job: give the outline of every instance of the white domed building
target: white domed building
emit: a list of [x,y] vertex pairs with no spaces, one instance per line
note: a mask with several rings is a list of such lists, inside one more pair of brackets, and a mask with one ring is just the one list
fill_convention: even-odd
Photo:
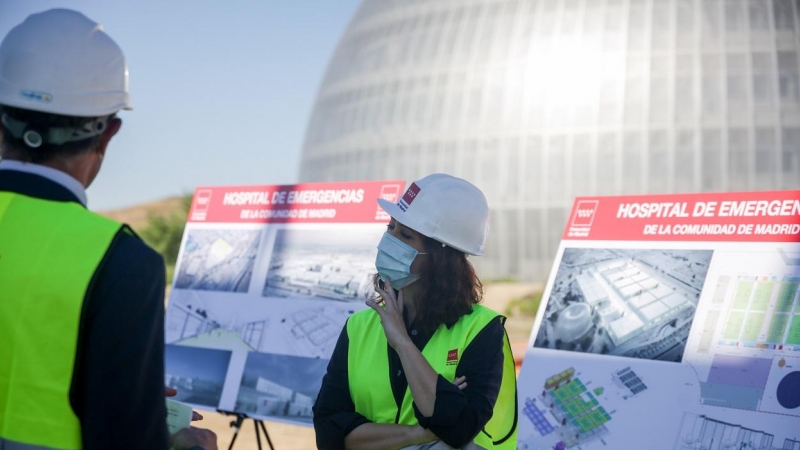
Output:
[[571,343],[578,341],[586,337],[593,328],[593,314],[590,306],[585,303],[573,303],[562,311],[553,325],[554,337],[562,342]]
[[549,270],[575,196],[799,188],[800,184],[800,2],[792,0],[365,0],[341,39],[319,91],[307,132],[300,170],[300,181],[414,179],[441,170],[470,180],[486,192],[492,212],[492,228],[485,257],[473,259],[484,278],[544,279]]

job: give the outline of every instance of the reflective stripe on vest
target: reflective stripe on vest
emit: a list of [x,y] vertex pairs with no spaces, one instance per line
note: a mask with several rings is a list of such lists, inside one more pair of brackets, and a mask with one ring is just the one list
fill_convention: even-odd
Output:
[[0,308],[0,432],[6,446],[23,444],[56,449],[79,449],[82,445],[79,420],[71,408],[69,397],[83,301],[92,279],[122,225],[92,213],[76,203],[48,201],[7,192],[0,192]]
[[[398,409],[392,391],[389,371],[387,341],[377,313],[370,308],[352,315],[346,324],[349,341],[348,354],[348,379],[351,395],[356,411],[374,423],[394,423],[410,425],[417,424],[412,405],[413,398],[409,387],[405,392],[402,406]],[[475,305],[472,313],[464,316],[450,329],[443,325],[439,327],[423,349],[422,354],[436,372],[452,383],[455,378],[456,368],[463,352],[478,333],[499,314],[480,305]],[[507,449],[516,448],[516,384],[514,362],[506,335],[504,342],[503,380],[493,412],[493,416],[482,432],[475,437],[474,442],[481,447],[488,449],[498,448]]]

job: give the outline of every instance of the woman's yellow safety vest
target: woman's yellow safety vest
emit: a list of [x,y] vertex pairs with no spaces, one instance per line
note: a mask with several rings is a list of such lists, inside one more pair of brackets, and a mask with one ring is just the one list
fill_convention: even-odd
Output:
[[[418,423],[413,412],[411,389],[407,388],[399,410],[391,389],[386,338],[378,315],[372,308],[358,312],[350,317],[346,325],[349,340],[348,357],[348,381],[351,395],[356,411],[374,423],[414,425]],[[434,370],[450,382],[454,381],[459,358],[477,334],[499,314],[481,305],[474,305],[473,312],[462,317],[449,329],[443,325],[438,328],[423,349],[422,354]],[[516,449],[517,413],[515,368],[508,338],[506,334],[503,349],[504,356],[502,382],[491,420],[475,438],[474,443],[486,449]]]
[[49,201],[8,192],[0,192],[0,445],[23,444],[20,448],[80,449],[82,445],[80,424],[68,401],[73,372],[82,306],[93,277],[116,236],[124,227],[120,224],[90,212],[77,203]]

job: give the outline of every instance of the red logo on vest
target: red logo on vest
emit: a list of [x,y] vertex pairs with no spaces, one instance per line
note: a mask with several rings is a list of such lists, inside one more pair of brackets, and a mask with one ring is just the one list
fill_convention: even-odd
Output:
[[458,349],[454,349],[449,351],[448,352],[446,364],[447,365],[457,365],[459,360],[458,355]]

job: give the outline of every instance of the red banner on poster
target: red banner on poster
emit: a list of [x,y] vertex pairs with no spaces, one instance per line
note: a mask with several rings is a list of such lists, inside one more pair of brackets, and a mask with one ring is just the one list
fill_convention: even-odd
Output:
[[604,197],[580,197],[576,199],[563,236],[564,240],[674,241],[788,242],[800,242],[800,191],[765,191],[751,192],[662,195]]
[[387,222],[391,218],[377,205],[376,198],[382,198],[396,203],[404,186],[404,180],[324,183],[309,183],[293,185],[258,185],[248,186],[202,187],[196,189],[188,219],[192,223],[354,223]]

